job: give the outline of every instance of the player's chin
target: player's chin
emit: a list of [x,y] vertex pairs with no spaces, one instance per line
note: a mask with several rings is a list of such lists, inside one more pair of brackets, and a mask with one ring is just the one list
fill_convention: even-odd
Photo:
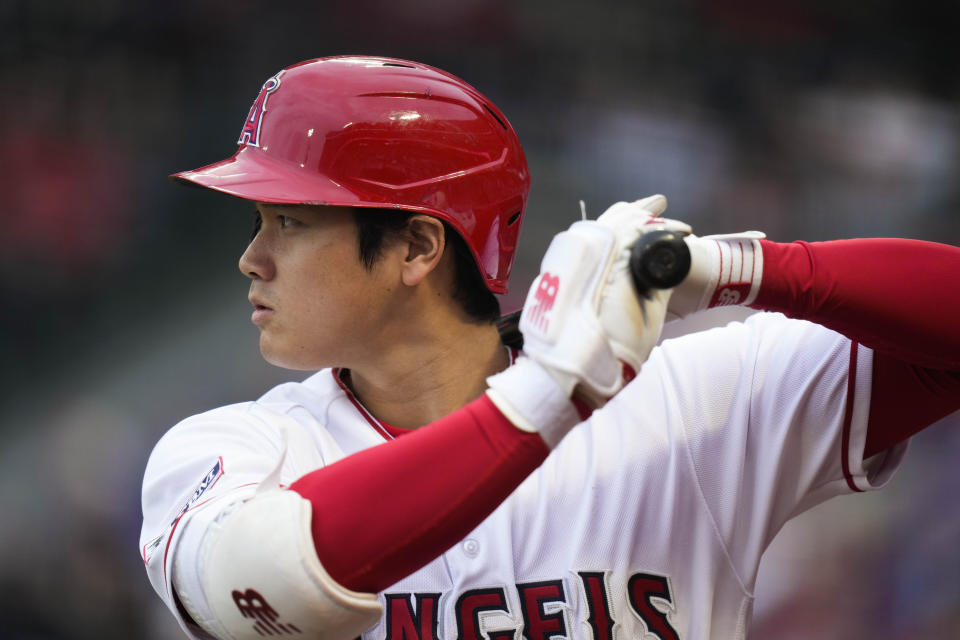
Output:
[[271,365],[287,369],[305,371],[312,371],[321,369],[329,365],[324,362],[314,354],[299,345],[293,345],[277,339],[265,331],[261,331],[260,342],[260,351],[263,358]]

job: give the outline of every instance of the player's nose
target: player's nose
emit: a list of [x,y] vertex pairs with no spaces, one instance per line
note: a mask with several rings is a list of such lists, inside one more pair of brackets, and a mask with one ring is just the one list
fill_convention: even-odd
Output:
[[265,246],[260,234],[254,237],[241,256],[239,260],[238,266],[241,272],[247,277],[252,279],[269,280],[273,278],[274,272],[273,263]]

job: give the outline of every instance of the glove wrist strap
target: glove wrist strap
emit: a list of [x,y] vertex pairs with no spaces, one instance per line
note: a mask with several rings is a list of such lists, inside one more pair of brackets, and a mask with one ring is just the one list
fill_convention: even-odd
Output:
[[700,237],[688,236],[685,240],[691,252],[691,270],[684,282],[675,289],[669,305],[669,314],[672,318],[683,317],[692,313],[720,306],[749,305],[755,300],[759,292],[763,273],[763,252],[759,241],[765,234],[751,231],[742,233]]
[[523,431],[539,433],[550,448],[554,448],[568,431],[581,420],[568,394],[546,369],[528,357],[520,357],[514,365],[502,372],[487,379],[488,385],[487,395],[508,420]]

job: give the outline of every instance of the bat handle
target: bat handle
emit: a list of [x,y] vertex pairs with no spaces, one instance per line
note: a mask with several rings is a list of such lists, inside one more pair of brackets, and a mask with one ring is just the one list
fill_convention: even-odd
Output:
[[643,234],[632,247],[629,262],[629,266],[635,287],[639,295],[647,297],[651,289],[667,289],[675,287],[683,281],[689,272],[691,261],[690,251],[683,239],[683,235],[673,231],[661,230]]

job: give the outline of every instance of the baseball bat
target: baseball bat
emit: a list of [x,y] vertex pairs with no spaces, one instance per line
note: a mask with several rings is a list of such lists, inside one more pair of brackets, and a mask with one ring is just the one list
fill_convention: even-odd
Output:
[[[691,261],[690,252],[681,234],[666,230],[650,232],[641,236],[631,249],[629,267],[634,285],[639,296],[647,297],[651,289],[662,289],[673,288],[682,282],[689,272]],[[497,324],[503,344],[521,349],[523,345],[523,337],[518,327],[521,309],[501,317]]]
[[681,234],[666,230],[648,232],[641,236],[630,250],[629,266],[634,285],[639,295],[647,297],[651,289],[670,289],[681,283],[689,272],[691,261],[690,251]]

